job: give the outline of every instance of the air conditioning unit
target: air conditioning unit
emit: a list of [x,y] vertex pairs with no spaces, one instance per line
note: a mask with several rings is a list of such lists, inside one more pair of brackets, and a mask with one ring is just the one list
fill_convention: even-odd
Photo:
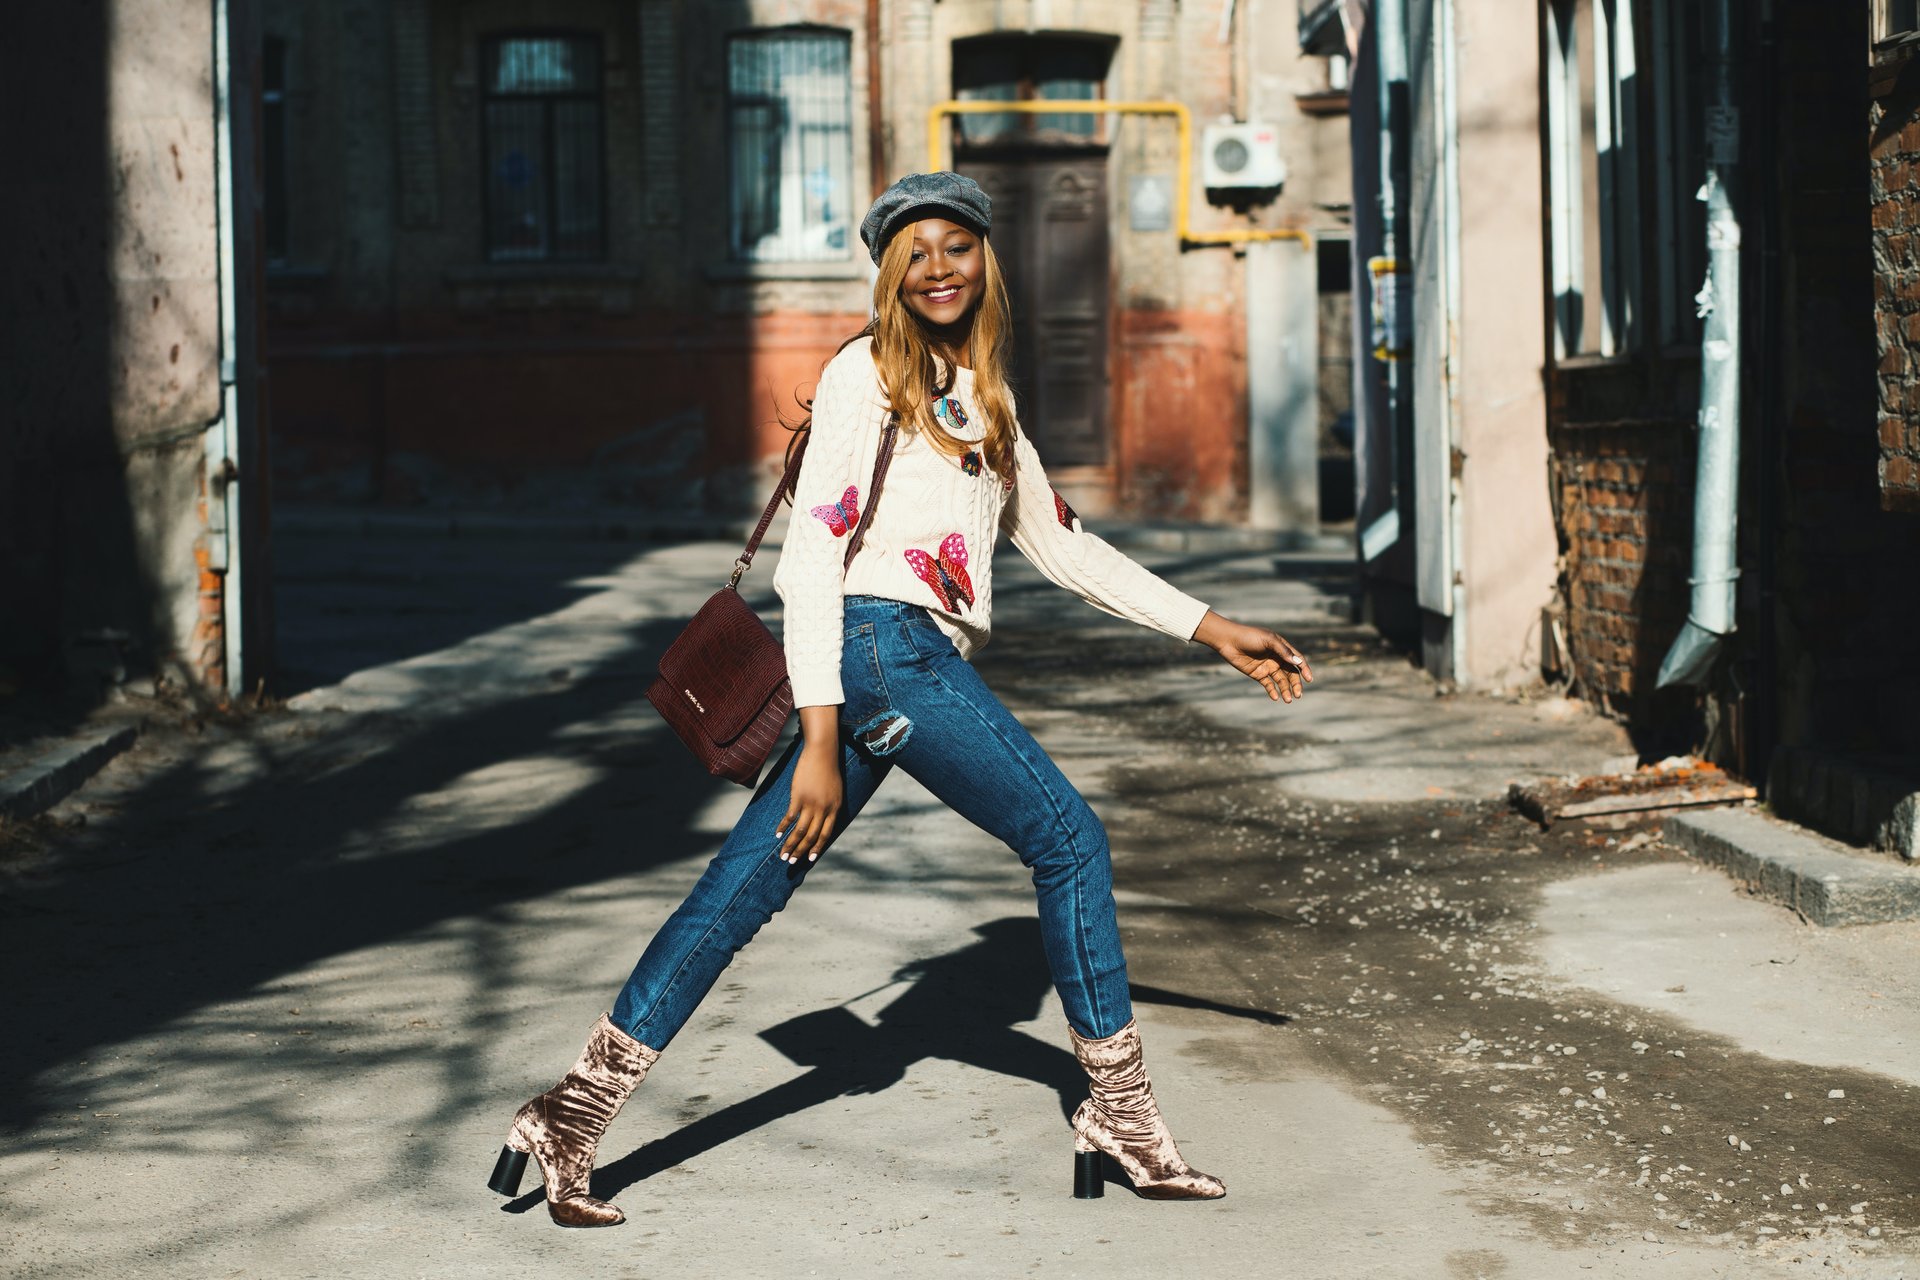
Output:
[[1270,124],[1249,122],[1214,124],[1206,127],[1203,137],[1203,178],[1206,189],[1278,189],[1284,185],[1287,169],[1280,154],[1277,130]]

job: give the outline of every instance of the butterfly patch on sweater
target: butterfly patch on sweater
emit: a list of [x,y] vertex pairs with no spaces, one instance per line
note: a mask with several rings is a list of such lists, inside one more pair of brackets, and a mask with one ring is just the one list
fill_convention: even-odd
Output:
[[834,537],[840,537],[859,524],[858,491],[857,486],[848,486],[838,503],[816,506],[810,509],[812,515],[827,524]]
[[969,419],[959,400],[950,396],[935,401],[933,406],[936,416],[949,431],[965,430],[969,424]]
[[[969,450],[961,459],[961,468],[968,476],[978,476],[984,472],[984,462],[978,451]],[[1014,487],[1014,481],[1009,478],[1002,478],[1003,492],[1011,493]]]
[[968,557],[963,535],[957,531],[946,536],[933,554],[917,548],[906,549],[903,554],[912,570],[933,592],[944,611],[951,613],[974,603],[974,592],[966,568]]
[[1057,520],[1061,525],[1071,531],[1077,531],[1078,516],[1057,490],[1052,490]]

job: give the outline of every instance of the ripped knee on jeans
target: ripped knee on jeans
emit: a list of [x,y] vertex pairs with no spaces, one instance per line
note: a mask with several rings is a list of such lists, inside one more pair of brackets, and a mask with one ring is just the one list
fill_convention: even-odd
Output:
[[894,753],[906,744],[913,726],[909,718],[889,708],[873,717],[852,732],[857,741],[875,756],[882,756]]

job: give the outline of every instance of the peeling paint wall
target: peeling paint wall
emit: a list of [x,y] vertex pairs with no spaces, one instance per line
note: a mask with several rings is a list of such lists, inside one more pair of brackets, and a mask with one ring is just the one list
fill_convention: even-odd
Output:
[[0,649],[7,682],[94,695],[98,680],[146,671],[219,681],[219,646],[196,648],[202,584],[195,559],[202,530],[202,431],[220,414],[219,323],[211,5],[119,0],[104,6],[37,6],[15,15],[10,39],[35,55],[11,60],[7,81],[11,117],[41,122],[17,131],[7,217],[12,248],[6,312],[17,321],[9,338],[9,412],[0,423],[0,587],[8,609]]

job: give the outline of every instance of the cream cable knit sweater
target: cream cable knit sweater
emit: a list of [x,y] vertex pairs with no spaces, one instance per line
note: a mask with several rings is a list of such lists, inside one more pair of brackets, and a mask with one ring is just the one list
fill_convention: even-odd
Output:
[[[1078,518],[1050,487],[1036,452],[1022,432],[1016,443],[1017,480],[1010,493],[975,454],[958,460],[941,453],[916,433],[902,428],[873,518],[856,558],[842,573],[847,538],[864,508],[889,407],[870,356],[870,339],[860,339],[844,348],[823,371],[812,407],[812,436],[797,480],[795,502],[773,583],[785,606],[784,647],[796,707],[843,703],[840,677],[844,595],[868,594],[926,606],[962,656],[969,658],[990,636],[993,546],[1001,529],[1046,578],[1110,614],[1189,640],[1208,609],[1082,528]],[[974,407],[972,371],[959,368],[950,394],[935,405],[949,433],[968,441],[984,438],[984,421]]]

